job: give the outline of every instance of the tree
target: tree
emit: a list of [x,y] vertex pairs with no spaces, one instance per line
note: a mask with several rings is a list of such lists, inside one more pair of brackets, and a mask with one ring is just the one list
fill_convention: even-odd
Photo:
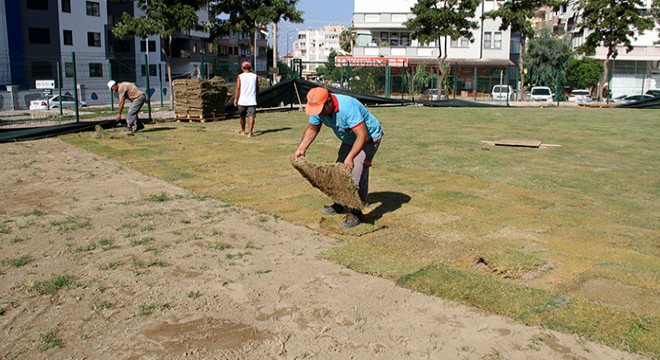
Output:
[[558,79],[563,78],[563,71],[566,67],[566,63],[571,57],[572,53],[569,38],[562,39],[554,37],[548,28],[544,28],[539,35],[533,38],[529,42],[529,48],[526,62],[529,75],[528,80],[529,84],[548,86],[555,89],[555,93],[561,94],[561,88],[557,88]]
[[207,0],[138,0],[138,7],[143,11],[144,15],[133,17],[126,13],[123,14],[120,22],[114,25],[112,31],[114,35],[120,38],[124,38],[132,36],[143,38],[154,35],[160,35],[161,39],[161,52],[166,56],[166,66],[170,98],[170,107],[174,106],[174,100],[172,88],[171,66],[172,48],[172,39],[174,32],[183,29],[200,29],[199,19],[196,12],[207,4]]
[[511,33],[520,32],[520,51],[518,65],[519,79],[520,77],[523,88],[525,83],[525,74],[524,70],[525,66],[524,55],[527,44],[527,39],[531,39],[535,34],[533,25],[531,21],[535,16],[536,11],[539,7],[547,5],[556,5],[555,0],[510,0],[501,4],[498,9],[485,13],[483,17],[494,19],[498,18],[501,19],[501,25],[499,29],[503,31],[510,28]]
[[277,24],[282,20],[297,23],[303,23],[303,12],[296,10],[296,5],[299,0],[225,0],[221,1],[215,1],[210,3],[210,13],[223,16],[214,16],[209,26],[210,34],[210,38],[237,33],[247,32],[253,36],[252,40],[250,43],[251,53],[254,54],[254,34],[259,28],[271,23]]
[[445,64],[447,56],[447,43],[449,38],[456,40],[462,37],[466,38],[471,42],[475,41],[472,30],[479,28],[476,19],[474,21],[476,10],[480,2],[477,0],[447,0],[441,3],[436,0],[420,0],[410,9],[415,16],[404,23],[408,29],[413,29],[412,38],[417,39],[423,43],[428,43],[435,42],[438,47],[438,68],[440,72],[439,84],[443,84],[449,68]]
[[352,54],[353,46],[355,45],[356,41],[356,34],[349,29],[344,29],[341,33],[339,37],[340,48],[346,53]]
[[598,83],[603,72],[603,63],[596,59],[586,57],[579,59],[574,57],[570,59],[566,68],[565,77],[566,81],[568,84],[577,88],[592,90]]
[[604,87],[609,78],[609,64],[611,59],[617,59],[619,47],[625,46],[627,53],[633,49],[632,40],[635,36],[653,28],[655,21],[651,16],[641,13],[645,3],[641,0],[582,0],[577,3],[577,8],[581,13],[581,19],[578,26],[581,32],[586,35],[583,44],[577,49],[579,53],[587,55],[594,55],[597,47],[602,46],[606,48],[607,52],[602,79],[598,85],[598,100],[600,101]]
[[324,80],[329,81],[339,81],[341,77],[340,71],[342,70],[335,65],[335,59],[338,54],[335,50],[331,50],[328,56],[327,61],[324,65],[317,67],[316,72],[318,75],[323,76]]

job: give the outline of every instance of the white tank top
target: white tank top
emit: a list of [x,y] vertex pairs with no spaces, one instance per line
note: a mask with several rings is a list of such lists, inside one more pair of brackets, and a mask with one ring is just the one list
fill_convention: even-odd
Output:
[[256,94],[257,82],[257,75],[253,73],[244,73],[239,74],[240,84],[240,92],[238,101],[238,105],[245,106],[256,106],[257,104]]

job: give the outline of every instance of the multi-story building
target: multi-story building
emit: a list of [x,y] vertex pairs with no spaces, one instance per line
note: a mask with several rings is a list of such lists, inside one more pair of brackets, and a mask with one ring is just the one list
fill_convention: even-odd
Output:
[[[629,95],[640,94],[647,90],[660,88],[660,48],[657,44],[660,32],[660,28],[657,23],[654,29],[635,36],[632,42],[633,48],[629,53],[624,47],[618,48],[618,56],[610,64],[609,79],[604,79],[605,86],[611,90],[611,96]],[[579,31],[580,14],[577,9],[577,0],[571,0],[564,11],[559,14],[566,33],[570,34],[572,47],[576,48],[583,44],[588,33]],[[600,60],[605,61],[607,57],[607,48],[601,46],[596,49],[596,54],[591,57]],[[652,5],[652,0],[644,0],[646,13],[650,13]]]
[[[267,65],[267,30],[262,27],[256,34],[244,33],[233,33],[229,35],[221,37],[216,40],[218,48],[218,59],[214,66],[214,72],[220,74],[220,76],[227,77],[231,76],[231,80],[241,73],[241,62],[248,61],[254,65],[256,56],[256,66],[253,66],[253,71],[262,76],[266,75],[268,70]],[[255,48],[255,35],[256,37],[256,51]]]
[[[422,43],[412,38],[412,31],[403,24],[415,15],[409,10],[416,4],[417,0],[384,1],[380,0],[354,0],[353,29],[357,36],[353,54],[354,58],[391,58],[393,62],[407,64],[407,73],[414,72],[417,66],[428,66],[436,71],[439,50],[436,42]],[[446,60],[458,83],[458,87],[460,91],[490,93],[493,84],[502,81],[515,83],[515,74],[509,82],[505,75],[516,71],[507,71],[513,64],[510,60],[511,35],[509,30],[499,30],[501,20],[480,20],[482,14],[498,7],[499,1],[483,0],[477,10],[475,17],[480,27],[472,33],[476,41],[470,42],[466,37],[455,40],[448,39],[447,58]],[[444,39],[438,39],[444,44]]]
[[[91,105],[109,103],[110,94],[106,86],[108,79],[133,82],[144,89],[149,75],[150,91],[158,95],[157,89],[163,84],[162,92],[167,92],[166,58],[161,49],[161,40],[159,36],[153,36],[143,39],[132,37],[121,39],[112,34],[113,25],[118,23],[124,13],[134,16],[141,14],[136,2],[123,0],[0,0],[0,89],[11,86],[12,90],[34,90],[36,80],[58,80],[58,66],[64,92],[73,93],[74,67],[75,60],[75,74],[81,98]],[[205,32],[187,31],[175,34],[173,38],[172,74],[176,77],[191,77],[195,65],[202,71],[210,72],[210,67],[201,65],[206,59],[207,63],[211,61],[213,45],[204,39],[208,37]],[[39,91],[31,91],[20,100],[21,107],[25,107],[31,98],[39,96]],[[209,21],[208,8],[197,11],[201,23]]]
[[303,63],[302,74],[308,77],[313,76],[318,66],[326,63],[329,55],[331,51],[342,52],[339,39],[341,34],[346,28],[342,25],[330,25],[317,29],[313,29],[309,28],[302,31],[298,31],[297,39],[293,43],[292,57],[301,59]]

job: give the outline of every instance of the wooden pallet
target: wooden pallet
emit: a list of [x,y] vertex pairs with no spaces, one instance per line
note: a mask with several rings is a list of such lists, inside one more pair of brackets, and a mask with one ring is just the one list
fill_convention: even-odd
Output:
[[202,123],[220,120],[222,120],[225,118],[224,114],[216,114],[215,113],[206,116],[202,115],[192,115],[188,114],[188,115],[175,114],[175,118],[176,122],[187,121],[189,122],[198,121]]

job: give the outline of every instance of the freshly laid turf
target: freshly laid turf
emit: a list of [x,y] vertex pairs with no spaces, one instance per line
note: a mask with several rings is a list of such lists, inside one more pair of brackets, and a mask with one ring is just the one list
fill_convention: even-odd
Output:
[[[306,115],[300,112],[258,114],[254,139],[237,135],[237,120],[208,123],[169,123],[154,125],[130,138],[115,139],[87,134],[65,135],[64,140],[119,160],[140,171],[206,195],[270,213],[345,240],[322,256],[357,270],[393,279],[402,286],[453,300],[529,323],[572,332],[624,349],[660,356],[660,200],[660,149],[659,110],[565,108],[435,108],[401,107],[372,109],[386,132],[372,168],[367,222],[376,230],[355,236],[334,231],[318,210],[332,201],[310,186],[288,163],[307,123]],[[338,144],[331,131],[324,129],[306,154],[312,162],[334,161]],[[500,147],[481,142],[502,139],[536,140],[561,146],[544,148]]]

